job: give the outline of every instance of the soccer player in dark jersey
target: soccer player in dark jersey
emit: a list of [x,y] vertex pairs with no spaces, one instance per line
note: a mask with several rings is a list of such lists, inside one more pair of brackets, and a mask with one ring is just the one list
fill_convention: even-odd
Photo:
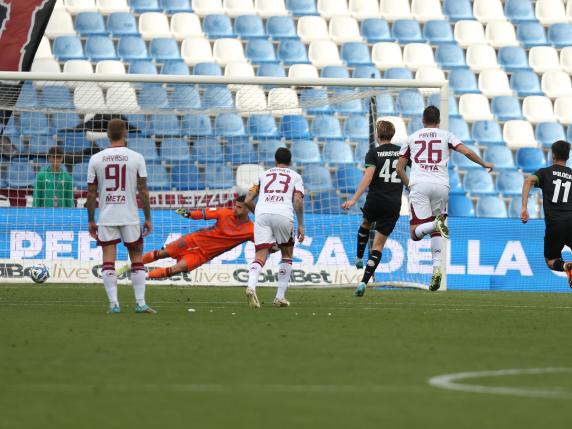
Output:
[[544,241],[544,254],[547,265],[551,270],[567,273],[569,285],[572,289],[572,262],[564,262],[562,258],[562,250],[564,246],[572,247],[572,197],[571,193],[572,183],[572,169],[566,166],[570,153],[570,143],[563,141],[557,141],[551,147],[553,165],[540,169],[526,179],[523,185],[521,221],[525,224],[529,219],[529,214],[527,209],[528,195],[532,185],[542,189],[543,197],[543,205],[546,227]]
[[363,220],[357,234],[357,250],[356,267],[363,267],[363,256],[368,240],[371,227],[374,222],[376,231],[374,240],[371,246],[370,253],[362,279],[353,295],[360,297],[364,295],[367,284],[373,275],[381,259],[382,251],[387,239],[393,230],[400,214],[403,184],[396,172],[396,167],[398,162],[400,147],[390,142],[395,133],[395,129],[392,123],[388,121],[379,120],[376,124],[377,137],[379,144],[376,148],[370,149],[365,158],[365,170],[364,175],[353,197],[342,205],[343,209],[348,209],[357,203],[362,194],[369,188],[363,209]]

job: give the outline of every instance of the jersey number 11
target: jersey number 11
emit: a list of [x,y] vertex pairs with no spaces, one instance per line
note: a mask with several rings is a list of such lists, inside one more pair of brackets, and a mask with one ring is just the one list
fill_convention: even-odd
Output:
[[558,200],[560,193],[561,188],[564,188],[564,191],[561,203],[566,203],[568,202],[569,194],[572,182],[568,182],[568,181],[563,183],[561,179],[558,179],[553,181],[555,188],[552,200],[553,203],[558,203]]

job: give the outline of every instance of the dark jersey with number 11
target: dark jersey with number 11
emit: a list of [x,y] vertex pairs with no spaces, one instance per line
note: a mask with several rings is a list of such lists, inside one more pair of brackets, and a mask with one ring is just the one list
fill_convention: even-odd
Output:
[[375,167],[374,175],[370,185],[366,200],[366,206],[378,206],[389,211],[395,210],[398,215],[401,205],[401,197],[403,189],[403,184],[396,171],[399,155],[400,147],[393,144],[384,144],[378,146],[367,153],[365,160],[365,167]]
[[540,169],[534,173],[538,180],[536,186],[542,189],[543,193],[543,205],[547,227],[551,223],[568,224],[569,228],[572,229],[572,169],[565,166],[555,164],[549,167]]

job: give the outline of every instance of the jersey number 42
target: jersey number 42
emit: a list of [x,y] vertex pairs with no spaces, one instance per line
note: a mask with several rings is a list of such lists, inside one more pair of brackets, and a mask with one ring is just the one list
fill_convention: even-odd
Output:
[[401,179],[398,177],[396,169],[398,161],[398,159],[393,160],[389,159],[386,159],[379,173],[379,178],[383,179],[384,182],[399,183],[401,182]]

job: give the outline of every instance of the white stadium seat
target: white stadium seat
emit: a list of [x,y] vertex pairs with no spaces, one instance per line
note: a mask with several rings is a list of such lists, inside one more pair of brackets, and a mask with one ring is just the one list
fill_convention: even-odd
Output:
[[213,56],[216,62],[224,66],[225,65],[234,62],[247,62],[245,57],[242,43],[238,39],[226,38],[215,40],[213,47]]
[[372,60],[376,67],[382,70],[394,67],[404,67],[404,62],[400,46],[396,43],[390,42],[379,42],[374,44],[372,50]]
[[456,23],[454,29],[454,36],[458,43],[462,47],[466,47],[470,45],[486,43],[484,32],[482,24],[477,21],[462,20]]
[[112,85],[107,91],[106,98],[106,104],[109,110],[113,113],[135,113],[140,110],[138,104],[135,89],[131,86],[125,83]]
[[319,74],[317,69],[314,65],[310,64],[294,64],[289,67],[288,74],[288,78],[311,78],[309,79],[319,78]]
[[172,35],[177,41],[181,41],[187,37],[202,37],[203,35],[200,19],[196,14],[190,13],[177,13],[171,17],[170,30]]
[[555,100],[554,107],[554,111],[557,118],[560,123],[565,124],[572,124],[572,96],[563,96],[559,97]]
[[[415,79],[422,81],[444,81],[446,78],[443,70],[437,67],[427,66],[422,66],[417,69],[415,73]],[[430,91],[433,92],[435,91]]]
[[31,68],[31,72],[60,74],[61,71],[59,63],[57,60],[49,58],[44,58],[42,59],[34,59]]
[[147,12],[140,15],[138,24],[139,32],[144,40],[150,40],[154,38],[171,37],[171,33],[167,16],[163,13],[157,12]]
[[568,19],[568,21],[572,21],[572,2],[568,1],[566,5],[566,15]]
[[422,23],[432,20],[441,20],[445,18],[442,12],[441,4],[441,0],[412,0],[411,7],[411,11],[414,19]]
[[113,13],[120,12],[129,12],[130,8],[126,0],[97,0],[96,3],[97,8],[100,13],[106,15]]
[[126,73],[124,63],[120,61],[114,60],[104,60],[106,61],[101,61],[96,64],[95,73],[98,74],[112,74],[114,75],[121,74],[121,75]]
[[192,3],[193,12],[200,16],[204,16],[212,14],[224,14],[225,12],[223,8],[221,0],[193,0]]
[[459,112],[465,121],[470,122],[485,120],[492,120],[493,116],[491,112],[489,101],[483,94],[462,94],[459,100]]
[[213,62],[213,58],[211,46],[207,39],[195,37],[188,37],[183,40],[181,47],[181,55],[188,65],[193,65],[202,62]]
[[407,68],[408,68],[414,71],[421,67],[431,67],[436,66],[433,51],[430,45],[421,43],[411,43],[405,45],[403,52],[403,60]]
[[237,192],[240,194],[245,194],[251,189],[252,185],[258,181],[260,177],[265,171],[265,170],[262,166],[254,164],[244,164],[239,166],[236,172],[236,180]]
[[342,65],[336,43],[328,40],[311,41],[308,51],[309,60],[311,61],[313,65],[319,68],[335,65]]
[[255,15],[255,9],[252,0],[224,0],[223,5],[226,14],[231,17],[234,17],[242,15]]
[[85,75],[93,74],[93,67],[90,61],[86,60],[69,60],[64,63],[63,68],[63,73],[76,74],[87,74]]
[[512,120],[505,122],[503,128],[503,139],[510,149],[516,149],[524,147],[537,147],[538,145],[535,138],[533,128],[531,123],[525,120]]
[[529,51],[529,63],[533,70],[538,73],[542,73],[551,70],[560,70],[560,64],[557,52],[555,48],[548,46],[533,46]]
[[386,116],[382,117],[377,117],[377,122],[382,120],[391,122],[394,125],[395,131],[394,137],[392,138],[391,142],[397,144],[402,144],[407,142],[408,135],[405,123],[402,117],[395,116]]
[[380,16],[379,5],[377,0],[349,0],[349,11],[353,17],[360,20],[364,19],[373,18],[379,18]]
[[297,27],[297,31],[298,35],[303,43],[307,43],[318,40],[329,40],[329,36],[327,24],[325,19],[321,17],[317,16],[303,16],[298,20]]
[[50,43],[47,37],[43,36],[41,40],[38,48],[34,57],[34,59],[52,59],[54,58],[52,52]]
[[329,30],[330,38],[335,42],[339,44],[349,42],[362,41],[362,39],[357,21],[353,17],[349,17],[335,17],[330,20],[329,25]]
[[54,11],[59,10],[65,10],[65,5],[63,0],[56,0],[55,6],[54,7]]
[[505,20],[505,14],[504,16],[503,6],[500,0],[473,0],[473,13],[476,19],[482,23],[486,23],[494,21]]
[[268,94],[268,109],[271,110],[274,116],[281,116],[287,114],[301,114],[301,110],[299,106],[298,96],[294,90],[290,88],[272,88]]
[[53,39],[57,37],[71,35],[75,35],[76,33],[71,15],[67,11],[63,10],[54,10],[49,20],[44,34],[50,39]]
[[570,76],[567,72],[561,71],[556,71],[548,71],[543,74],[541,80],[541,86],[542,90],[548,97],[553,98],[565,95],[572,95],[572,84]]
[[568,73],[572,73],[572,47],[565,47],[561,49],[560,54],[560,63],[561,67],[564,71]]
[[284,0],[255,0],[255,9],[257,14],[262,17],[279,16],[283,16],[288,15],[288,9],[286,8]]
[[536,3],[535,10],[536,16],[540,23],[544,25],[550,25],[556,23],[562,23],[567,22],[566,12],[564,5],[561,0],[537,0]]
[[242,86],[236,93],[236,107],[239,112],[247,114],[252,112],[265,111],[267,108],[266,96],[264,90],[257,86],[248,85],[250,86]]
[[331,18],[337,16],[345,16],[349,15],[349,13],[346,0],[317,0],[317,8],[318,12],[322,17],[327,18]]
[[555,121],[554,113],[552,103],[548,97],[542,96],[528,96],[524,98],[522,106],[523,115],[529,122],[534,124],[542,122],[551,122]]
[[479,90],[488,97],[492,97],[504,95],[512,95],[513,93],[510,87],[507,74],[503,70],[493,69],[487,69],[489,70],[484,70],[479,74],[478,81]]
[[412,17],[409,2],[408,0],[381,0],[380,5],[380,11],[383,18],[390,22],[402,19],[412,19]]
[[91,113],[96,112],[100,112],[104,113],[108,111],[102,89],[95,83],[87,82],[75,88],[73,99],[75,108],[81,112],[87,112]]
[[227,64],[224,70],[224,77],[254,77],[255,75],[254,68],[250,63],[246,62],[234,62]]
[[487,44],[470,45],[466,51],[466,63],[473,71],[478,72],[488,69],[497,69],[499,68],[495,49],[491,46]]
[[75,15],[81,12],[93,12],[97,11],[96,5],[94,0],[63,0],[67,11],[73,15]]
[[485,38],[489,44],[496,48],[507,46],[519,46],[519,43],[516,37],[515,27],[512,23],[505,21],[494,21],[488,23],[485,30]]

